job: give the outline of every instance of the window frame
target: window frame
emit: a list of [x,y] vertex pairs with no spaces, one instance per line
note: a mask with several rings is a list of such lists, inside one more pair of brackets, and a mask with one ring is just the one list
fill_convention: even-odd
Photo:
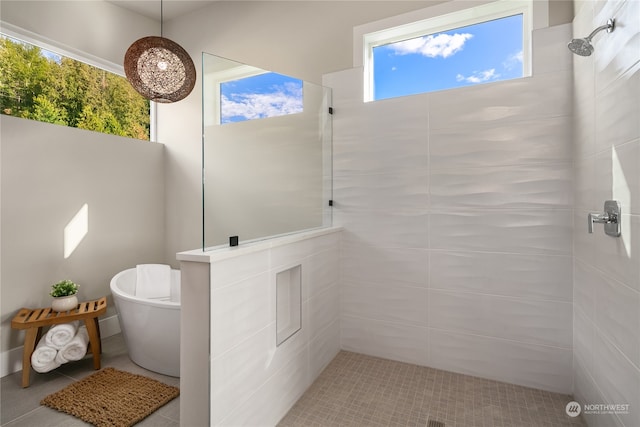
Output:
[[[54,41],[48,38],[0,20],[0,33],[7,36],[51,52],[86,64],[126,78],[123,65],[114,63]],[[150,107],[149,111],[150,117],[149,142],[157,142],[157,106],[155,101],[150,101]]]
[[[531,76],[532,39],[534,7],[534,0],[499,0],[480,5],[457,10],[423,19],[411,21],[398,25],[374,31],[362,33],[363,98],[364,103],[374,101],[374,69],[373,48],[380,46],[401,41],[435,34],[510,16],[522,14],[523,30],[523,77]],[[407,14],[400,18],[401,21],[410,19],[416,14]],[[357,39],[358,29],[354,29],[355,34]]]

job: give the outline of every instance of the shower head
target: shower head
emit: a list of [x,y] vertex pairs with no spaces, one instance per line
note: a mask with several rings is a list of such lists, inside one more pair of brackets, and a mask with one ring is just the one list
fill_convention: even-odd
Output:
[[591,39],[599,32],[606,29],[608,33],[612,32],[615,28],[615,19],[609,19],[606,25],[603,25],[597,28],[590,34],[586,38],[572,39],[568,44],[568,48],[574,53],[581,56],[589,56],[593,53],[594,49],[593,45],[591,43]]

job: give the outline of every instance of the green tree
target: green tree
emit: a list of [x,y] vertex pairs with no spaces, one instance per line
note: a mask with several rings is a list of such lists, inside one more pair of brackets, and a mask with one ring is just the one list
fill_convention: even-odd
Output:
[[11,41],[5,38],[0,38],[0,108],[3,114],[8,114],[25,117],[33,107],[35,98],[42,93],[43,87],[47,85],[50,65],[48,60],[43,56],[40,48],[34,46]]
[[128,137],[148,140],[150,126],[149,101],[140,96],[123,77],[72,59],[44,53],[40,48],[4,37],[0,37],[0,113]]
[[66,116],[66,112],[63,108],[59,108],[44,95],[40,94],[34,100],[33,111],[28,114],[25,118],[27,118],[43,122],[63,125],[67,125]]

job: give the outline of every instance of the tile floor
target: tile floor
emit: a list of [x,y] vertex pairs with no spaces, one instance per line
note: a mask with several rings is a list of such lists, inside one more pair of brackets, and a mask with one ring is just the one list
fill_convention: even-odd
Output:
[[525,427],[586,426],[582,417],[572,418],[565,414],[566,404],[572,400],[570,396],[483,379],[349,352],[341,351],[289,412],[279,423],[279,427],[338,426],[361,426],[486,427]]
[[[571,400],[570,396],[533,389],[349,352],[341,351],[283,419],[279,427],[343,426],[364,427],[384,426],[465,427],[525,427],[586,426],[582,417],[570,418],[565,413],[565,406]],[[32,372],[30,388],[22,389],[20,372],[5,377],[1,379],[0,425],[13,427],[68,426],[82,426],[89,425],[74,417],[40,405],[40,399],[75,381],[93,373],[91,357],[81,361],[67,364],[49,373],[43,374]],[[103,340],[102,367],[108,366],[147,376],[179,387],[179,378],[169,377],[145,370],[129,360],[122,336],[118,334]],[[141,427],[179,427],[179,396],[139,423]]]
[[[53,426],[62,427],[90,425],[74,417],[40,405],[41,399],[73,382],[94,373],[92,357],[87,357],[81,361],[66,364],[49,373],[41,374],[32,371],[30,387],[22,389],[21,384],[21,372],[14,373],[1,379],[0,412],[0,425],[15,427],[34,427]],[[147,376],[173,386],[179,386],[179,378],[166,376],[149,371],[142,368],[130,361],[122,335],[118,334],[103,339],[102,367],[111,367],[130,372]],[[159,409],[137,425],[143,427],[179,427],[179,418],[180,396]]]

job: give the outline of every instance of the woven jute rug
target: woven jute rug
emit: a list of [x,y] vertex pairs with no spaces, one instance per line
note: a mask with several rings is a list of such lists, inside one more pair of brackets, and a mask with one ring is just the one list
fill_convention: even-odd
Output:
[[105,368],[50,395],[41,400],[41,404],[76,417],[84,421],[99,427],[132,426],[146,417],[179,395],[179,388],[171,386],[147,377],[111,368]]

